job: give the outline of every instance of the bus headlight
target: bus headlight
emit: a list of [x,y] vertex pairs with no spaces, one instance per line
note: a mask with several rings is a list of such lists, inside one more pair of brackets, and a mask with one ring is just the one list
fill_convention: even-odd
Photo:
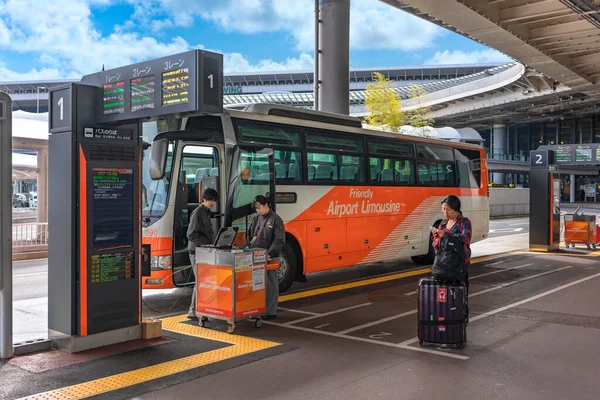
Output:
[[152,256],[151,259],[151,269],[154,270],[167,270],[171,269],[172,263],[172,258],[169,254],[168,256]]

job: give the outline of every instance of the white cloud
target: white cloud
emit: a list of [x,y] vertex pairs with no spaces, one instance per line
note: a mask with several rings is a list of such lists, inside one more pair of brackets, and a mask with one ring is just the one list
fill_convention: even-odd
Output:
[[456,50],[451,51],[446,50],[442,52],[436,52],[434,56],[427,60],[425,64],[431,65],[448,64],[473,64],[478,63],[501,62],[509,62],[513,60],[505,55],[493,49],[486,49],[486,50],[467,52]]
[[229,53],[224,55],[224,71],[227,73],[260,71],[263,72],[288,71],[312,70],[314,66],[314,58],[310,55],[306,53],[302,53],[298,58],[288,58],[283,62],[276,62],[270,59],[266,60],[260,60],[257,64],[253,65],[239,53]]
[[45,68],[40,70],[32,69],[26,72],[16,72],[9,69],[4,66],[0,65],[0,82],[21,81],[44,80],[50,80],[70,78],[62,75],[58,69],[47,69]]
[[351,0],[351,47],[357,49],[396,49],[406,51],[418,50],[431,46],[437,37],[444,33],[443,29],[432,23],[428,22],[409,14],[396,9],[378,0]]
[[[285,32],[293,38],[297,51],[310,51],[314,49],[314,0],[155,0],[160,2],[162,11],[178,26],[189,26],[193,24],[195,16],[213,22],[226,32],[237,32],[245,34],[253,34],[265,32]],[[356,49],[388,49],[415,50],[431,46],[435,38],[443,34],[444,30],[436,25],[396,9],[377,0],[351,0],[351,48]]]
[[10,43],[11,37],[11,32],[1,19],[0,20],[0,46]]

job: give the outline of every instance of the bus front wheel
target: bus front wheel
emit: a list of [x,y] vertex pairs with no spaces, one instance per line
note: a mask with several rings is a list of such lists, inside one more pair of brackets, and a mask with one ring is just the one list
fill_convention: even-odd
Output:
[[277,270],[277,274],[279,285],[279,291],[282,292],[289,290],[293,283],[296,275],[297,261],[296,255],[292,246],[287,240],[284,246],[281,251],[280,269]]

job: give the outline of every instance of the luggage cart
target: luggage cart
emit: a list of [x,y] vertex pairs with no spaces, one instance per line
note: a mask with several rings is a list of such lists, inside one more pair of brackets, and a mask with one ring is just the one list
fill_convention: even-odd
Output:
[[266,273],[267,269],[279,269],[279,262],[267,261],[267,254],[265,249],[226,249],[204,248],[198,247],[196,251],[197,269],[196,285],[197,289],[196,302],[196,315],[199,320],[199,325],[205,327],[208,318],[225,321],[228,325],[227,333],[234,334],[236,327],[236,323],[245,320],[254,321],[255,328],[260,328],[263,324],[263,317],[266,312],[266,286],[267,282]]
[[587,215],[582,212],[579,206],[575,213],[569,214],[565,214],[565,244],[567,248],[571,247],[574,248],[576,244],[582,244],[586,245],[588,249],[595,249],[599,243],[600,239],[600,230],[597,224],[596,215]]

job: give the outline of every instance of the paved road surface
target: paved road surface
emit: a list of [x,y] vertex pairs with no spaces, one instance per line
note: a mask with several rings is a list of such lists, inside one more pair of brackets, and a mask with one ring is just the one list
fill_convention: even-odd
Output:
[[[47,334],[47,259],[28,261],[13,262],[14,284],[14,321],[13,326],[15,343],[30,339],[45,338]],[[180,313],[185,311],[189,305],[191,293],[191,288],[179,288],[168,290],[143,290],[144,309],[144,316],[151,316]],[[371,275],[394,272],[400,269],[411,268],[415,265],[408,261],[397,264],[379,264],[374,266],[351,268],[340,271],[317,274],[310,277],[308,283],[295,283],[291,290],[300,290],[312,287],[325,285],[337,281],[345,281],[364,278]],[[502,219],[490,221],[490,242],[506,236],[527,234],[529,230],[528,218],[518,218],[514,219]],[[480,256],[479,252],[474,249],[474,256]]]

